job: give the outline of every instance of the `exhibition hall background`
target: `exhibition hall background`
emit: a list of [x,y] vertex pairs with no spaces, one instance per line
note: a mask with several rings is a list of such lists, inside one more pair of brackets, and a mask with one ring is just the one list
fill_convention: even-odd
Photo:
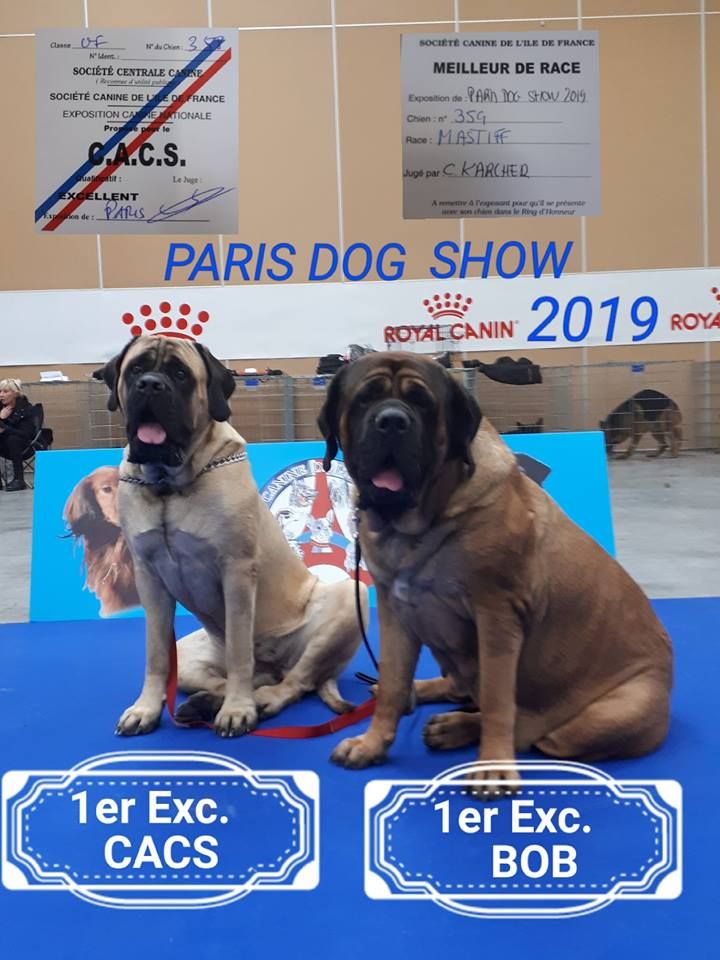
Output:
[[[35,145],[34,31],[40,28],[202,26],[239,29],[240,158],[237,196],[240,229],[237,237],[173,237],[177,242],[291,242],[298,250],[296,277],[302,277],[314,242],[327,242],[342,247],[361,240],[376,249],[388,242],[401,242],[407,250],[405,278],[426,278],[433,244],[442,240],[502,243],[507,240],[575,243],[565,272],[574,273],[720,266],[720,0],[419,0],[123,0],[0,0],[0,112],[5,122],[0,174],[5,189],[0,240],[0,291],[161,287],[170,237],[42,236],[33,230]],[[601,217],[403,221],[399,49],[402,32],[543,30],[598,30],[600,50]],[[590,363],[673,361],[656,367],[658,385],[686,407],[694,396],[695,365],[720,359],[720,343],[693,343],[546,350],[534,357],[546,367],[574,368]],[[242,359],[237,366],[277,367],[293,375],[313,375],[317,359],[285,358],[279,343],[275,360]],[[628,378],[594,390],[589,421],[631,392],[635,382]],[[31,382],[39,377],[40,365],[1,369]],[[62,366],[71,379],[86,381],[93,365]],[[47,324],[66,324],[72,338],[72,318],[49,313]]]

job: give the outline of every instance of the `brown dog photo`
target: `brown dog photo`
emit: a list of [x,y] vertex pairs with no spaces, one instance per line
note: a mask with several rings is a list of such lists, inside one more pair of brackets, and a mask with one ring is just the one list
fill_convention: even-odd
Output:
[[66,501],[63,516],[70,533],[82,545],[85,574],[85,587],[93,593],[100,602],[100,615],[106,617],[140,605],[140,600],[135,583],[133,561],[120,527],[117,505],[119,471],[117,467],[104,466],[96,469],[77,484]]

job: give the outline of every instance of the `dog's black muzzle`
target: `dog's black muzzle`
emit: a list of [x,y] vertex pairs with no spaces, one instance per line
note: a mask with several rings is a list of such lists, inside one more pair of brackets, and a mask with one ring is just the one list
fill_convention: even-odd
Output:
[[133,386],[133,392],[141,396],[146,397],[152,396],[157,397],[163,394],[172,392],[172,386],[170,380],[166,375],[155,372],[147,372],[138,378]]
[[[184,460],[184,451],[191,441],[192,431],[187,425],[190,421],[190,414],[185,399],[178,395],[177,389],[168,376],[158,372],[146,372],[133,383],[128,395],[127,403],[128,413],[126,426],[129,443],[129,462],[161,464],[172,467],[180,466]],[[157,424],[165,431],[166,437],[164,443],[145,443],[136,435],[143,424]]]
[[[388,399],[367,410],[362,427],[360,440],[354,445],[353,454],[354,466],[359,494],[359,505],[361,509],[372,507],[388,514],[398,514],[414,506],[422,483],[423,471],[423,426],[418,415],[406,404],[396,399]],[[378,486],[378,477],[391,471],[398,473],[402,479],[401,489],[390,489],[386,486]]]
[[412,424],[411,416],[404,405],[396,402],[389,402],[381,405],[380,409],[372,415],[372,428],[377,433],[391,442],[407,434]]
[[390,462],[405,476],[408,471],[407,480],[415,471],[422,444],[422,425],[416,413],[404,402],[393,399],[383,401],[367,411],[364,419],[358,451],[360,455],[361,467],[361,476],[371,476]]

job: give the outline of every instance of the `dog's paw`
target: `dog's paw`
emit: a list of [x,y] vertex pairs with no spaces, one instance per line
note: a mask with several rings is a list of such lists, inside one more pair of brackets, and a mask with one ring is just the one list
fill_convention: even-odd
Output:
[[361,769],[376,764],[384,762],[386,758],[386,751],[374,745],[372,741],[366,736],[347,738],[336,747],[331,756],[331,761],[346,768],[355,769]]
[[178,723],[187,724],[193,724],[212,723],[222,704],[222,698],[207,691],[200,691],[189,696],[177,709],[175,713],[175,719]]
[[478,742],[481,734],[480,713],[466,713],[462,711],[452,711],[431,716],[423,730],[423,740],[428,748],[440,750],[457,748]]
[[231,737],[240,736],[254,729],[257,724],[257,710],[254,701],[238,701],[230,702],[226,700],[215,717],[214,728],[217,735],[223,737]]
[[286,689],[280,684],[262,686],[257,688],[254,692],[255,701],[259,717],[263,719],[269,718],[277,715],[290,700]]
[[137,703],[127,709],[121,716],[116,726],[115,733],[122,736],[130,736],[149,733],[158,726],[163,706],[150,708]]
[[341,698],[328,705],[336,714],[341,715],[351,712],[356,709],[356,704]]
[[320,699],[335,713],[341,715],[350,712],[355,709],[355,704],[344,699],[340,694],[335,679],[332,679],[317,687],[317,693]]
[[509,796],[516,792],[520,786],[521,778],[519,773],[515,767],[508,767],[504,768],[488,768],[475,771],[466,777],[471,783],[467,791],[479,800],[494,800]]

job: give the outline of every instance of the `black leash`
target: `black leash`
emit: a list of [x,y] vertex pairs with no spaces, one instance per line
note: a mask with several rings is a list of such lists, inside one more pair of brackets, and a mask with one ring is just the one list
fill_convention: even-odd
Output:
[[[376,671],[379,672],[379,665],[368,639],[363,617],[360,594],[360,576],[361,550],[359,536],[359,517],[356,510],[355,517],[355,530],[354,534],[355,550],[355,600],[357,617],[365,647],[369,657]],[[361,681],[370,685],[377,683],[377,678],[361,672],[356,672],[355,677]]]

